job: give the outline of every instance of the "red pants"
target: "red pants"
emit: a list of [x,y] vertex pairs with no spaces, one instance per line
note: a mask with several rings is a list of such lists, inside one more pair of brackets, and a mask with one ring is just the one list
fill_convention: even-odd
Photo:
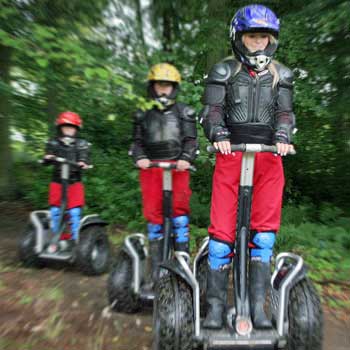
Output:
[[[230,243],[235,242],[236,228],[236,222],[238,198],[242,153],[238,152],[227,155],[217,154],[214,174],[213,179],[211,209],[211,223],[208,230],[210,235],[214,238]],[[251,230],[255,230],[259,232],[266,231],[278,231],[280,226],[281,211],[284,182],[284,175],[281,157],[270,153],[257,153],[255,156],[255,163],[253,183],[254,187],[253,192],[251,216]]]
[[[68,186],[67,201],[67,209],[69,209],[77,207],[81,207],[85,205],[84,189],[84,185],[80,182],[75,183]],[[59,183],[51,182],[49,188],[49,206],[60,206],[61,202],[61,195],[62,185]]]
[[[143,214],[146,220],[154,224],[163,224],[162,179],[163,169],[157,168],[151,168],[149,169],[140,169],[140,180],[142,196],[143,210]],[[189,186],[190,176],[189,171],[180,171],[172,170],[173,188],[173,217],[184,215],[188,215],[190,211],[190,207],[189,202],[190,202],[191,190]]]

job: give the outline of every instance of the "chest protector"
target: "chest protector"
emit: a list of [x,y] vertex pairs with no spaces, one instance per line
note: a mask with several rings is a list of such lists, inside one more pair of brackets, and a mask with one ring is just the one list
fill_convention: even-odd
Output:
[[271,143],[273,135],[275,122],[275,111],[278,94],[276,89],[273,86],[273,77],[268,70],[262,72],[253,78],[246,69],[242,69],[240,72],[228,79],[227,84],[225,107],[226,124],[231,133],[231,136],[235,141]]
[[141,125],[142,125],[143,143],[148,157],[155,160],[177,159],[182,151],[182,124],[179,111],[175,105],[169,109],[162,111],[155,108],[145,113]]
[[[81,161],[88,162],[88,155],[89,143],[82,139],[76,139],[70,144],[66,144],[58,139],[52,139],[54,140],[49,140],[46,146],[46,154],[54,154],[55,156],[65,158],[71,161],[77,162]],[[69,183],[81,181],[81,170],[75,167],[70,167]],[[61,182],[61,165],[55,165],[52,180],[55,182]]]

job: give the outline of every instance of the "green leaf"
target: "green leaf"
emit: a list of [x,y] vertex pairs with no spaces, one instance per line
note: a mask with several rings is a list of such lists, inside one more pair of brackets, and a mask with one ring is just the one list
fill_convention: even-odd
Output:
[[97,67],[96,72],[102,79],[107,79],[109,77],[109,73],[106,69],[102,68],[98,68]]
[[84,72],[85,75],[87,79],[91,79],[94,75],[95,71],[93,68],[89,68],[89,67],[85,69]]
[[48,27],[36,24],[34,27],[34,31],[37,35],[39,39],[43,39],[48,40],[46,39],[51,39],[55,38],[55,31],[57,31],[53,28],[48,28]]
[[47,59],[43,58],[36,58],[36,61],[40,67],[45,68],[47,67],[49,62],[48,61]]

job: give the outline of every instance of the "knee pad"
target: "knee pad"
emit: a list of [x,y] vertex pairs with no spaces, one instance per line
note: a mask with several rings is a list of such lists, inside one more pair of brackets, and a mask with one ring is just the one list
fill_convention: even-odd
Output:
[[148,233],[148,237],[150,241],[157,240],[163,237],[162,229],[162,225],[158,224],[148,223],[147,225]]
[[189,221],[189,217],[185,215],[181,216],[180,216],[173,218],[173,222],[175,237],[176,242],[179,243],[185,243],[189,241],[189,226],[188,228]]
[[232,259],[232,249],[228,244],[210,239],[209,244],[209,254],[208,259],[210,267],[213,270],[220,270],[226,266],[224,265],[227,265],[231,263]]
[[57,233],[59,229],[58,224],[59,226],[60,209],[59,207],[53,206],[50,209],[51,227],[51,229],[53,233]]
[[80,207],[76,207],[68,210],[69,211],[71,227],[72,239],[77,241],[78,237],[80,223],[81,213],[81,209]]
[[252,241],[252,242],[255,246],[256,247],[251,249],[251,257],[266,263],[269,262],[272,255],[272,250],[275,242],[276,236],[274,232],[258,232],[254,237]]

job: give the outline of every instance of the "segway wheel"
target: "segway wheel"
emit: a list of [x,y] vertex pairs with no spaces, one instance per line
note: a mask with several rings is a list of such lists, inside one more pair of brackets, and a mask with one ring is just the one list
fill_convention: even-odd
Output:
[[203,318],[206,314],[207,310],[206,311],[207,306],[206,299],[207,281],[208,269],[208,263],[207,256],[205,256],[198,262],[197,279],[199,284],[200,292],[200,305],[201,315]]
[[128,254],[122,251],[117,255],[115,262],[111,271],[108,279],[107,286],[108,298],[113,310],[117,312],[134,313],[141,309],[142,304],[140,298],[136,295],[132,289],[132,278],[133,276],[132,261]]
[[21,262],[27,267],[40,267],[44,265],[43,261],[39,259],[38,255],[35,253],[36,235],[35,229],[32,225],[28,225],[28,226],[21,236],[18,246],[18,256]]
[[322,350],[323,318],[321,304],[319,297],[314,287],[309,279],[304,278],[293,287],[290,292],[288,308],[289,329],[287,350]]
[[88,275],[100,275],[104,273],[108,270],[109,266],[110,258],[110,250],[108,238],[104,227],[99,225],[91,225],[83,229],[80,233],[79,242],[76,248],[76,261],[79,268],[81,270]]
[[153,314],[153,350],[191,350],[193,347],[194,321],[193,312],[193,305],[191,289],[180,277],[170,273],[162,277],[158,282],[156,288],[156,296],[154,301]]

